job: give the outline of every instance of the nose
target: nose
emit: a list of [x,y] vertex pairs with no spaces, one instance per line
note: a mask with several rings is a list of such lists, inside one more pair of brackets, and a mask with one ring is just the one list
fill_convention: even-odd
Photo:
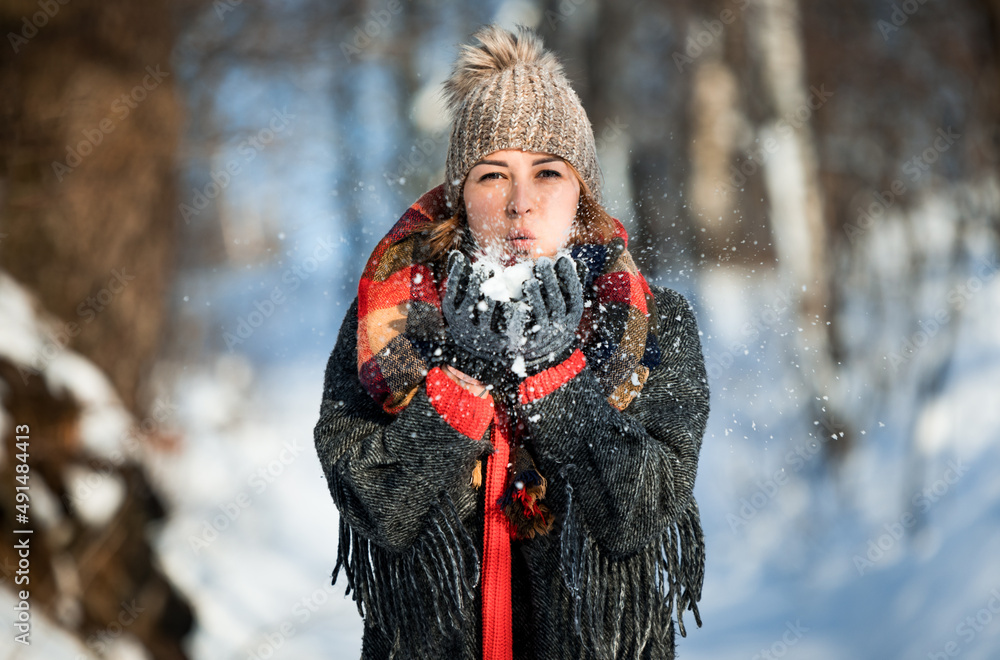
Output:
[[533,210],[533,202],[528,185],[521,181],[514,181],[510,187],[510,191],[506,207],[507,214],[512,217],[523,216],[529,213]]

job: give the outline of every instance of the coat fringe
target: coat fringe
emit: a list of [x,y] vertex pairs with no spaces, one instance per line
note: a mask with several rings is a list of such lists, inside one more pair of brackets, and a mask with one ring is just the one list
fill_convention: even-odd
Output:
[[[582,646],[602,658],[641,658],[650,650],[652,657],[673,657],[673,635],[662,635],[676,606],[677,626],[682,636],[687,636],[682,613],[690,609],[699,628],[702,624],[698,608],[704,577],[704,540],[697,504],[692,496],[679,516],[639,553],[624,559],[610,559],[584,531],[573,508],[573,487],[565,480],[566,507],[560,537],[560,562],[575,633]],[[337,561],[331,581],[335,585],[342,567],[348,581],[345,595],[351,594],[363,619],[396,637],[393,646],[415,650],[415,657],[432,657],[441,647],[441,639],[460,639],[465,621],[463,614],[476,607],[476,590],[480,574],[480,559],[476,544],[467,531],[451,498],[445,492],[430,514],[428,528],[411,547],[401,553],[387,550],[362,537],[341,517]],[[419,620],[428,610],[434,613],[435,626],[424,626]]]
[[[376,545],[353,530],[344,517],[340,517],[338,553],[331,584],[335,584],[342,567],[348,581],[345,595],[351,594],[361,617],[391,635],[399,635],[394,643],[401,648],[414,649],[417,657],[432,657],[435,649],[440,648],[440,638],[460,638],[465,619],[463,614],[476,606],[476,589],[480,574],[480,559],[476,545],[463,524],[456,506],[447,493],[443,493],[440,503],[430,511],[428,529],[404,552],[395,552]],[[429,609],[434,612],[439,639],[435,637],[435,627],[424,626],[419,619]]]
[[[561,565],[564,584],[569,593],[575,633],[585,648],[591,648],[598,657],[641,658],[647,646],[673,648],[673,639],[656,639],[652,634],[667,625],[676,604],[678,628],[682,636],[687,636],[682,616],[685,609],[692,611],[699,628],[702,624],[697,604],[701,597],[704,575],[705,546],[697,503],[692,496],[681,513],[645,550],[625,559],[611,559],[604,555],[595,541],[582,531],[572,506],[573,487],[566,478],[566,509],[560,537]],[[618,589],[611,594],[608,587]],[[629,617],[625,615],[627,608],[631,610]]]

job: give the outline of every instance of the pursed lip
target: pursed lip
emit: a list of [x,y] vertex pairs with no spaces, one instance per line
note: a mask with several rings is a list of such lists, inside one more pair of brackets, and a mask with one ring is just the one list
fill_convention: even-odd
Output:
[[507,241],[515,244],[533,241],[537,238],[529,231],[521,229],[517,229],[509,232],[506,238]]

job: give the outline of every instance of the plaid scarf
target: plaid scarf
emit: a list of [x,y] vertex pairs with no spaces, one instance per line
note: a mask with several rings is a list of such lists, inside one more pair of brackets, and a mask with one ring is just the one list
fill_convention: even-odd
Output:
[[[366,265],[359,284],[357,349],[359,378],[370,395],[391,415],[405,408],[433,367],[447,333],[440,306],[447,284],[443,263],[429,264],[421,258],[427,229],[448,215],[443,183],[423,195],[413,203],[376,247]],[[614,235],[606,243],[574,245],[570,256],[587,264],[589,274],[583,290],[593,303],[586,308],[577,332],[581,335],[581,350],[612,406],[623,411],[643,387],[652,367],[660,363],[655,308],[651,291],[628,253],[626,230],[616,218]],[[483,597],[483,660],[511,660],[510,540],[548,533],[554,519],[543,503],[546,481],[536,470],[532,457],[521,441],[517,425],[504,407],[496,404],[490,437],[496,451],[488,462],[481,581]]]
[[[359,283],[357,350],[359,377],[367,392],[390,414],[397,414],[407,405],[434,364],[433,354],[446,334],[440,305],[447,283],[442,264],[426,264],[419,259],[425,232],[433,222],[450,214],[444,202],[444,187],[442,183],[416,200],[378,244],[368,260]],[[578,244],[570,249],[571,256],[587,264],[590,274],[583,290],[596,302],[585,309],[579,328],[584,354],[613,406],[623,411],[640,391],[652,367],[659,363],[659,348],[656,341],[657,321],[652,294],[644,277],[638,271],[627,249],[627,234],[621,223],[615,218],[615,235],[605,244]]]

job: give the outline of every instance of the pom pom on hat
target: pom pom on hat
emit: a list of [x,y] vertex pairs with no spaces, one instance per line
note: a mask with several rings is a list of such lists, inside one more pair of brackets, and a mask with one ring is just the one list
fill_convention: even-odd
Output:
[[478,47],[467,44],[462,45],[451,75],[444,83],[444,92],[449,110],[453,118],[462,105],[468,93],[497,73],[515,66],[519,63],[533,65],[547,69],[554,75],[564,76],[562,65],[553,53],[545,50],[540,37],[527,27],[518,25],[516,35],[494,24],[482,27],[471,36],[482,45]]

